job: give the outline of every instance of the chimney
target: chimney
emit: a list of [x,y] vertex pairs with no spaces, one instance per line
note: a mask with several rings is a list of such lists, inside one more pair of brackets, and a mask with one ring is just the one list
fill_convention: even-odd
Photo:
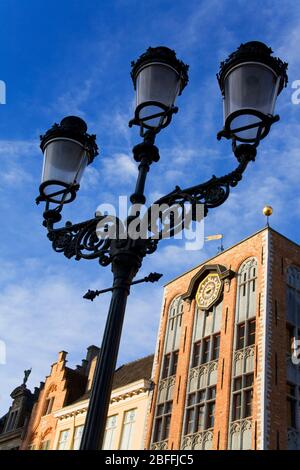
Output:
[[82,359],[82,363],[81,366],[84,371],[86,371],[86,370],[88,366],[88,361],[86,359]]
[[82,360],[86,362],[86,365],[85,372],[88,377],[89,373],[89,372],[91,364],[94,358],[98,356],[100,350],[101,349],[94,345],[92,345],[87,348],[86,360]]
[[86,359],[89,364],[90,364],[94,357],[98,355],[100,349],[96,346],[94,345],[92,345],[87,348],[87,352]]
[[58,361],[56,362],[60,362],[65,361],[68,353],[65,351],[60,351],[58,355]]

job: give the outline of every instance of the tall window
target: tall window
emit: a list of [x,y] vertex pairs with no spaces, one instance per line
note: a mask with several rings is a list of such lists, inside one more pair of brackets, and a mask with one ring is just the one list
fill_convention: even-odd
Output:
[[163,365],[162,374],[161,378],[163,379],[176,374],[178,359],[179,351],[174,351],[165,355],[164,358]]
[[165,343],[165,349],[164,351],[166,355],[170,353],[178,350],[179,346],[181,330],[182,323],[183,307],[183,300],[179,297],[172,302],[169,312],[169,317],[167,327]]
[[117,427],[118,415],[114,415],[107,418],[106,427],[103,443],[103,445],[102,449],[105,450],[111,450],[115,448],[116,448],[114,444]]
[[136,421],[136,409],[131,409],[133,410],[126,411],[124,415],[124,418],[122,430],[122,435],[120,447],[121,450],[127,450],[132,448],[132,442],[134,430],[134,426]]
[[185,449],[211,449],[212,443],[214,423],[216,391],[218,361],[220,348],[220,334],[222,311],[222,300],[206,312],[197,308],[195,317],[191,355],[189,379],[184,423],[182,444],[181,447]]
[[74,432],[73,449],[74,450],[79,450],[84,427],[83,425],[79,426],[76,426]]
[[185,434],[192,434],[209,429],[214,428],[214,416],[215,406],[216,390],[216,386],[206,388],[197,392],[189,394],[188,398],[186,411]]
[[19,414],[19,409],[13,411],[11,411],[9,415],[8,421],[6,427],[6,432],[14,430],[18,424],[17,422],[18,412]]
[[300,339],[300,269],[294,266],[290,266],[287,271],[287,319],[286,332],[287,352],[289,355],[291,354],[294,341]]
[[172,401],[168,401],[164,403],[157,406],[155,425],[153,441],[156,442],[162,441],[168,438],[171,418],[172,408]]
[[238,272],[238,280],[235,322],[235,332],[233,358],[233,373],[231,389],[231,410],[229,430],[229,448],[238,450],[241,449],[251,449],[253,429],[252,421],[253,405],[254,360],[254,349],[256,338],[257,289],[257,262],[255,258],[250,258],[243,263]]
[[214,360],[218,360],[219,356],[220,344],[220,333],[213,335],[195,343],[194,344],[193,348],[192,363],[192,367],[196,367]]
[[291,265],[287,270],[287,299],[286,338],[287,360],[287,393],[286,397],[287,405],[287,421],[288,449],[299,450],[300,448],[300,367],[292,363],[292,356],[293,348],[297,343],[295,342],[300,340],[300,268]]
[[44,414],[45,415],[50,414],[52,410],[53,406],[54,400],[55,397],[51,397],[47,399],[45,403]]
[[173,400],[173,393],[176,373],[179,355],[179,348],[182,322],[183,308],[183,302],[181,297],[177,297],[171,304],[169,311],[168,322],[167,324],[162,365],[158,387],[158,394],[155,418],[153,435],[152,439],[153,443],[157,443],[168,440],[170,426]]
[[243,322],[237,325],[236,338],[236,350],[242,349],[255,344],[255,336],[256,324],[255,320],[250,320],[246,322]]
[[245,374],[239,377],[234,378],[233,389],[233,397],[232,416],[232,420],[234,421],[246,418],[252,416],[253,387],[253,373],[249,374]]
[[214,360],[218,360],[219,356],[220,342],[220,329],[222,310],[222,302],[217,303],[219,304],[213,306],[209,311],[204,311],[197,309],[194,332],[194,339],[192,355],[192,362],[191,367],[196,367]]
[[57,449],[60,450],[67,450],[67,444],[69,436],[70,430],[68,429],[60,432],[58,444]]

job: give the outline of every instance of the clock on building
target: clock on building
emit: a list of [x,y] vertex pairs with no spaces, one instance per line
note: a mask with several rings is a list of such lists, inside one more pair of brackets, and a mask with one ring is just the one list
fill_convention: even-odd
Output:
[[221,292],[222,286],[222,281],[217,273],[210,273],[201,281],[198,287],[196,294],[196,301],[199,308],[206,310],[210,308],[216,301],[219,297]]

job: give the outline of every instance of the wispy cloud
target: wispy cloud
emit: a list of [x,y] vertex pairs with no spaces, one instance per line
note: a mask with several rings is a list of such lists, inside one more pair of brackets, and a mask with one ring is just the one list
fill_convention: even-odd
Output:
[[[69,351],[71,364],[84,357],[86,347],[90,344],[99,344],[108,308],[109,295],[99,297],[94,303],[88,302],[81,297],[88,288],[106,287],[106,276],[110,277],[109,272],[104,274],[102,281],[96,280],[91,285],[88,278],[77,277],[77,279],[69,277],[67,266],[58,272],[37,259],[27,259],[23,264],[1,262],[0,278],[3,286],[0,296],[0,324],[1,338],[7,346],[7,365],[0,365],[1,399],[1,410],[9,406],[9,396],[12,389],[21,383],[24,368],[33,367],[29,385],[36,385],[48,374],[50,365],[56,358],[57,352],[63,349]],[[134,295],[130,298],[124,329],[122,348],[122,361],[135,359],[139,355],[152,352],[159,312],[160,292],[151,293],[151,303],[148,302],[144,292],[142,297]],[[133,326],[139,323],[140,327],[138,336]],[[4,268],[10,274],[5,276]],[[41,269],[45,274],[40,276]]]
[[137,174],[137,167],[133,160],[131,155],[129,155],[122,153],[119,153],[103,158],[103,178],[105,178],[105,181],[114,186],[120,187],[120,183],[122,184],[134,181]]

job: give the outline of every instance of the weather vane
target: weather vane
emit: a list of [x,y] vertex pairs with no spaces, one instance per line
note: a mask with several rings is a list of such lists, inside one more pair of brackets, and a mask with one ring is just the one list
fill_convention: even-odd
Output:
[[205,241],[220,240],[221,240],[220,245],[218,248],[218,251],[219,253],[224,251],[223,240],[223,234],[217,234],[215,235],[210,235],[205,237]]

